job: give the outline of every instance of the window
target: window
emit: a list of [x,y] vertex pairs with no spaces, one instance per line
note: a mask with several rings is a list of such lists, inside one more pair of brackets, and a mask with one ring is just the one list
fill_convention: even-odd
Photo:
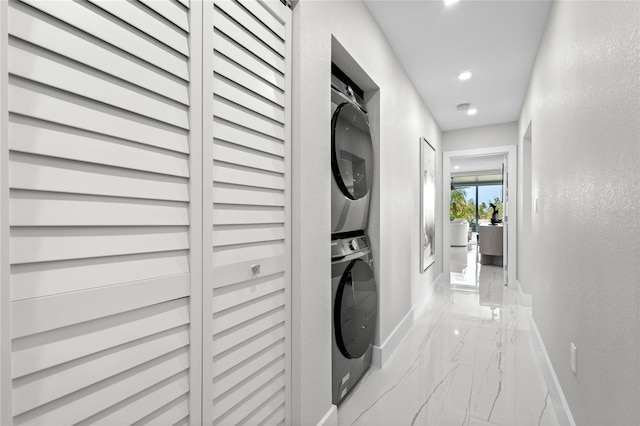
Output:
[[503,206],[502,197],[503,187],[501,182],[497,183],[478,184],[474,185],[464,184],[456,184],[455,181],[452,186],[450,205],[450,221],[459,218],[468,220],[470,224],[470,229],[474,232],[478,232],[478,225],[486,224],[490,223],[493,211],[491,204],[495,205],[498,213],[498,219],[503,219]]

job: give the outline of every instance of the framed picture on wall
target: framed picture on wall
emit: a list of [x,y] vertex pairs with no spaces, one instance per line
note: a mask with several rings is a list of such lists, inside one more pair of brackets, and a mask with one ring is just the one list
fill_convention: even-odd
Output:
[[436,243],[435,236],[436,226],[435,221],[436,187],[436,151],[425,138],[420,137],[421,185],[421,237],[420,241],[421,247],[421,272],[426,271],[428,267],[435,262],[435,257]]

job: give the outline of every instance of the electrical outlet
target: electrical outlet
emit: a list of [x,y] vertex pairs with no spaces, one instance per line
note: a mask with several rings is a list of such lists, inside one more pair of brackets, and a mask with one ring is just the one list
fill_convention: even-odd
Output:
[[571,369],[574,374],[577,374],[577,352],[576,347],[574,343],[570,343],[570,365]]

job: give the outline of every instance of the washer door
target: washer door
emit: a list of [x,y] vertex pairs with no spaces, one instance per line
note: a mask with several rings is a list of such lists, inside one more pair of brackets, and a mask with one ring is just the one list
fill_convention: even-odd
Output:
[[342,276],[336,293],[334,309],[334,331],[337,345],[343,355],[349,359],[359,358],[366,352],[373,340],[376,325],[377,311],[377,291],[373,271],[368,263],[359,258],[349,263]]
[[332,120],[332,167],[335,180],[342,193],[351,200],[357,200],[368,194],[373,180],[373,150],[367,117],[361,109],[350,103],[343,103],[337,107]]

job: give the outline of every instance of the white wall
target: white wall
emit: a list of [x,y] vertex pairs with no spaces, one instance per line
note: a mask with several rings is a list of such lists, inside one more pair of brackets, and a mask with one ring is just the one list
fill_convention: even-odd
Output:
[[[520,122],[520,140],[532,121],[532,184],[539,208],[532,218],[535,273],[532,277],[533,291],[533,314],[576,423],[582,425],[640,424],[640,288],[638,282],[640,264],[640,2],[586,2],[554,2],[535,66]],[[569,369],[569,350],[571,341],[577,346],[577,376]]]
[[518,122],[510,122],[501,124],[476,127],[443,132],[442,137],[442,145],[443,151],[464,150],[517,144],[518,130]]
[[[379,324],[376,344],[382,344],[418,300],[432,289],[432,284],[442,271],[442,257],[440,249],[435,262],[424,274],[420,274],[419,249],[420,163],[419,138],[424,135],[438,152],[437,176],[441,174],[441,133],[431,115],[422,102],[365,5],[359,1],[301,1],[294,8],[294,114],[293,118],[294,242],[293,272],[294,364],[294,424],[316,424],[331,407],[330,194],[330,70],[333,36],[380,91],[370,94],[369,106],[380,109],[371,113],[375,144],[379,137],[378,157],[379,165],[375,182],[373,208],[369,231],[377,247],[374,251],[379,292]],[[441,183],[438,179],[437,190],[436,223],[441,224]],[[439,224],[436,235],[441,239],[442,229]]]

